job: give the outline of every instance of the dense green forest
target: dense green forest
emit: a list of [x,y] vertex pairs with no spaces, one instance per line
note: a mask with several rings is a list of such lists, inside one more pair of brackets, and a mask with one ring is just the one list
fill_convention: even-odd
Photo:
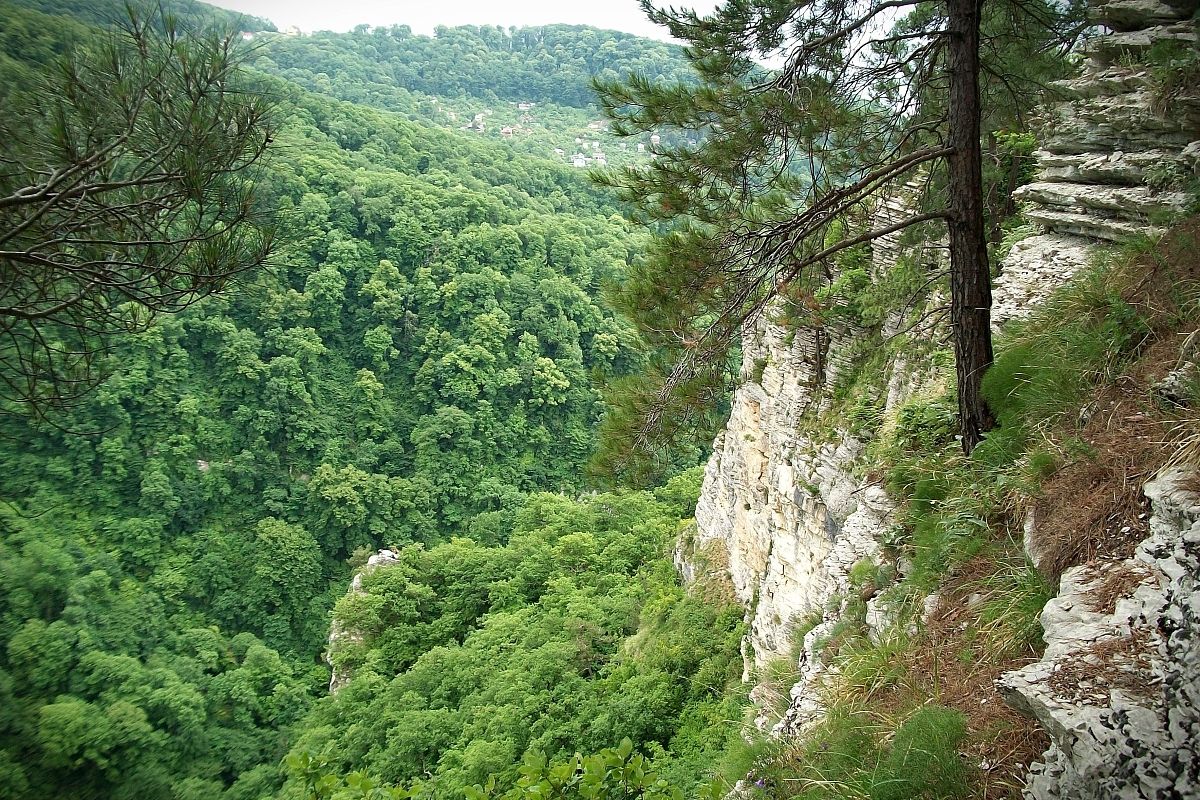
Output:
[[285,76],[303,85],[317,82],[322,74],[332,92],[345,99],[374,104],[373,87],[393,87],[442,98],[469,97],[481,100],[545,103],[582,108],[596,105],[590,82],[594,78],[615,79],[635,72],[654,81],[687,79],[690,73],[678,47],[621,33],[579,26],[553,25],[505,29],[485,26],[438,27],[433,37],[413,34],[407,26],[373,27],[361,26],[351,33],[318,32],[308,36],[271,36],[265,54]]
[[[738,704],[723,692],[738,671],[739,612],[689,599],[678,587],[667,557],[677,524],[691,514],[697,475],[658,492],[589,496],[584,471],[603,409],[602,387],[643,363],[639,336],[601,300],[601,287],[619,281],[644,247],[609,195],[579,171],[445,128],[433,120],[356,105],[260,72],[257,85],[284,109],[256,200],[272,212],[276,246],[268,268],[241,276],[234,287],[115,342],[101,366],[108,379],[78,403],[33,417],[10,406],[0,418],[0,470],[5,476],[0,518],[0,795],[24,798],[262,798],[282,790],[284,756],[296,745],[401,781],[432,774],[437,795],[450,796],[494,771],[511,783],[527,747],[553,755],[617,745],[624,736],[678,753],[680,781],[693,781],[694,761],[728,737]],[[14,109],[33,102],[60,55],[98,36],[89,24],[120,18],[117,6],[5,2],[0,8],[4,102]],[[344,601],[339,616],[371,634],[358,648],[336,653],[356,676],[336,698],[326,698],[330,670],[322,659],[333,608],[365,555],[383,546],[397,547],[407,567],[368,578],[369,595]],[[583,102],[589,68],[576,54],[604,41],[652,60],[661,47],[594,31],[546,31],[536,50],[564,101]],[[455,64],[463,38],[410,41],[432,63]],[[364,61],[354,37],[332,37],[323,45],[328,58]],[[514,69],[507,91],[524,97],[543,90],[520,82],[535,72]],[[630,680],[643,688],[621,700],[606,690]],[[458,91],[431,72],[423,90]],[[190,5],[184,20],[205,18],[207,7]]]
[[[591,80],[617,80],[635,73],[656,81],[688,81],[691,73],[679,47],[623,34],[578,26],[552,25],[533,28],[440,27],[433,37],[415,35],[405,26],[368,28],[364,25],[348,33],[319,32],[300,36],[267,33],[254,38],[255,67],[322,94],[403,114],[411,119],[472,131],[472,135],[505,141],[516,150],[569,163],[576,153],[587,156],[587,166],[622,166],[647,162],[653,142],[649,134],[636,140],[618,140],[610,135],[603,114],[598,110]],[[689,136],[665,126],[659,138],[664,142],[685,142]]]
[[[83,23],[88,25],[105,27],[120,23],[124,17],[125,4],[114,0],[98,0],[89,3],[78,0],[22,0],[13,4],[22,8],[35,10],[55,18],[50,21],[43,17],[29,20],[39,27],[47,24],[53,27]],[[275,31],[276,27],[268,20],[231,11],[191,0],[185,0],[169,6],[172,15],[192,26],[214,25],[264,31]],[[20,24],[21,15],[6,13],[5,24]]]
[[727,742],[741,706],[725,689],[740,676],[741,609],[727,597],[719,602],[680,590],[672,563],[660,557],[676,538],[679,518],[690,515],[701,472],[692,469],[655,493],[602,494],[577,501],[546,493],[527,498],[504,547],[487,547],[463,538],[428,549],[401,550],[401,564],[369,572],[361,592],[342,599],[335,615],[340,624],[366,637],[334,649],[333,661],[355,677],[332,701],[318,706],[297,746],[303,751],[333,754],[331,761],[342,770],[359,769],[399,785],[422,779],[429,796],[454,797],[494,775],[504,784],[512,783],[526,751],[560,756],[612,747],[624,738],[658,749],[661,767],[677,786],[692,788]]
[[[1043,501],[1070,508],[1077,490],[1049,479],[1117,453],[1120,443],[1095,432],[1096,391],[1134,392],[1196,326],[1195,241],[1142,242],[1091,266],[993,344],[989,293],[999,256],[1026,234],[1013,191],[1034,175],[1032,113],[1072,73],[1084,20],[1079,4],[731,0],[703,19],[683,9],[646,10],[687,48],[579,26],[441,28],[423,37],[403,25],[297,35],[190,0],[127,6],[123,0],[0,0],[0,800],[618,800],[1015,798],[1045,740],[1039,726],[1003,705],[994,678],[1041,656],[1040,615],[1057,579],[1026,558],[1027,512]],[[752,556],[829,584],[817,606],[772,622],[795,649],[765,663],[750,632],[778,583],[732,585],[744,563],[696,522],[706,448],[728,407],[745,324],[764,322],[797,362],[786,419],[747,461],[749,491],[790,496],[817,540],[784,559],[769,539]],[[1178,398],[1139,405],[1137,420],[1190,442],[1171,458],[1196,462],[1198,381],[1183,372]],[[1122,53],[1163,106],[1200,83],[1194,52]],[[834,548],[849,525],[831,507],[869,501],[881,486],[895,503],[860,561]],[[1167,460],[1167,443],[1139,436],[1138,465],[1089,481],[1116,498]],[[873,211],[901,184],[918,197],[878,225]],[[1084,527],[1146,519],[1142,497]],[[767,463],[779,427],[786,427],[786,479]],[[1176,167],[1151,192],[1200,192]],[[885,236],[901,256],[880,272],[871,247]],[[768,392],[766,356],[740,370]],[[1085,530],[1059,566],[1093,551]],[[756,536],[751,502],[729,511]],[[802,708],[792,687],[816,670]],[[798,727],[769,736],[776,719]]]

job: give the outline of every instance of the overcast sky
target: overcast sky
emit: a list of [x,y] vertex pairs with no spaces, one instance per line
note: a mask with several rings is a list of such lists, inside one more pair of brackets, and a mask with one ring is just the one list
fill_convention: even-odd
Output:
[[[417,33],[431,34],[436,25],[454,26],[463,24],[517,26],[559,23],[583,24],[666,40],[665,31],[647,20],[636,0],[207,0],[210,4],[270,19],[281,29],[294,25],[306,32],[321,30],[346,31],[361,23],[376,25],[407,24]],[[674,5],[690,7],[706,12],[715,6],[715,0],[675,0]]]

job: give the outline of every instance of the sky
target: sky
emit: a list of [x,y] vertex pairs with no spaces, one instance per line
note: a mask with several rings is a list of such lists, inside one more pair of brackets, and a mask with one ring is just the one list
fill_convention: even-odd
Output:
[[[318,30],[347,31],[359,24],[379,25],[408,24],[416,33],[431,34],[436,25],[456,26],[462,24],[516,26],[560,23],[589,25],[669,41],[665,31],[647,20],[636,0],[207,0],[210,4],[269,19],[281,29],[294,25],[306,32]],[[671,4],[709,11],[716,5],[715,0],[678,0]]]

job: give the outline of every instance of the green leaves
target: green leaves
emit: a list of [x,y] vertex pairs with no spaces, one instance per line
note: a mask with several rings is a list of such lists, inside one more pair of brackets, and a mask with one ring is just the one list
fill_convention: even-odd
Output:
[[[276,756],[298,740],[351,763],[292,762],[316,797],[406,797],[414,777],[431,775],[445,794],[499,773],[499,792],[512,788],[523,752],[533,747],[557,759],[574,748],[597,749],[623,737],[672,736],[683,704],[712,693],[689,682],[695,653],[716,687],[737,647],[708,637],[708,617],[690,616],[677,642],[628,672],[647,671],[637,697],[622,696],[613,672],[646,597],[657,597],[655,617],[680,600],[660,553],[693,500],[685,485],[669,493],[670,509],[642,494],[601,495],[573,502],[589,485],[579,472],[595,442],[600,382],[623,374],[643,358],[635,331],[598,298],[601,284],[620,281],[641,249],[609,197],[576,172],[395,114],[338,103],[277,80],[270,87],[294,112],[277,132],[278,155],[256,181],[253,209],[279,210],[280,247],[273,268],[111,347],[112,381],[54,423],[90,434],[70,437],[5,415],[0,449],[8,502],[0,505],[0,768],[16,796],[270,796],[278,787]],[[480,30],[443,45],[510,44],[551,59],[583,64],[604,44],[603,62],[670,72],[679,65],[668,46],[565,28],[504,35]],[[323,661],[330,610],[349,580],[346,556],[385,545],[402,551],[405,565],[362,579],[367,592],[339,603],[339,620],[361,628],[364,640],[331,655],[357,677],[311,721],[303,718],[329,681]],[[249,188],[232,179],[219,192],[202,181],[213,149],[254,122],[241,113],[173,148],[187,212],[173,222],[195,221],[201,203],[249,199]],[[180,68],[196,80],[162,95],[146,130],[164,132],[208,77],[201,48],[179,46]],[[47,57],[56,17],[4,29],[0,70],[14,53]],[[88,144],[71,109],[58,104],[46,133],[84,154]],[[103,86],[101,95],[70,79],[68,94],[102,112],[128,85]],[[222,249],[203,246],[195,268],[212,272]],[[536,74],[547,90],[572,90],[543,65]],[[239,253],[264,242],[253,233],[227,243]],[[150,262],[170,257],[160,242],[144,252]],[[325,80],[345,89],[346,71],[330,70]],[[5,100],[28,80],[0,84]],[[128,302],[110,308],[132,321]]]
[[466,790],[467,800],[682,800],[684,794],[654,772],[644,756],[634,752],[633,742],[626,737],[616,748],[608,748],[586,758],[577,753],[568,760],[549,765],[544,755],[537,753],[528,753],[518,771],[520,776],[514,787],[502,793],[497,791],[496,781],[492,777],[485,786],[476,785]]
[[239,69],[235,32],[179,24],[162,6],[143,15],[133,4],[124,7],[117,30],[86,37],[56,67],[17,88],[5,89],[4,105],[14,112],[0,129],[0,161],[10,166],[0,178],[0,353],[2,396],[43,409],[76,401],[104,375],[98,359],[116,335],[147,328],[155,314],[180,310],[224,286],[234,275],[263,265],[273,245],[273,233],[264,218],[254,188],[267,149],[276,129],[274,102],[256,91]]
[[[401,783],[424,776],[431,795],[453,794],[495,776],[487,796],[498,797],[517,787],[531,797],[614,797],[616,783],[636,784],[655,797],[659,778],[688,788],[730,731],[725,720],[738,714],[737,701],[716,708],[726,689],[740,678],[740,610],[684,593],[661,552],[676,534],[680,513],[695,503],[696,474],[673,485],[662,502],[647,493],[600,494],[575,500],[548,492],[527,497],[504,546],[488,546],[460,539],[434,546],[400,548],[397,562],[363,574],[360,593],[348,595],[336,607],[337,626],[350,634],[333,659],[354,675],[349,684],[315,709],[300,747],[311,751],[356,754],[346,765]],[[655,742],[661,769],[672,770],[669,778],[635,754],[634,742]],[[578,762],[565,757],[576,749],[597,748],[620,738],[631,740]]]
[[418,794],[416,790],[381,785],[378,781],[362,772],[351,772],[343,776],[325,772],[329,767],[328,760],[304,751],[290,753],[284,760],[284,765],[293,778],[299,780],[305,788],[305,800],[408,800]]

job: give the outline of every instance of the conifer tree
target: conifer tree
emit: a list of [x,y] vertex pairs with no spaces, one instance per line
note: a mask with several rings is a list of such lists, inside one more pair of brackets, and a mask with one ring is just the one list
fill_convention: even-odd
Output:
[[233,30],[189,29],[166,11],[143,13],[130,6],[122,28],[82,42],[51,70],[23,87],[7,81],[0,93],[6,111],[0,123],[0,397],[30,403],[38,411],[79,398],[104,374],[96,364],[115,334],[144,328],[157,313],[176,311],[222,286],[238,273],[264,264],[273,239],[256,204],[253,179],[275,131],[272,101],[251,89],[240,72],[240,36]]
[[[1038,0],[729,0],[709,16],[642,4],[651,18],[684,42],[698,79],[694,84],[656,85],[638,77],[596,85],[615,131],[623,136],[673,131],[677,144],[657,148],[653,164],[607,178],[632,205],[634,218],[661,230],[650,259],[620,292],[620,300],[653,344],[669,352],[647,390],[627,394],[617,414],[643,416],[628,443],[651,452],[700,418],[687,397],[713,397],[718,365],[743,324],[796,282],[830,277],[834,259],[844,250],[913,227],[945,224],[950,248],[950,323],[956,358],[962,443],[969,453],[994,421],[980,391],[981,377],[992,361],[990,274],[984,218],[980,131],[1020,125],[1058,68],[1077,28],[1075,15]],[[899,222],[871,227],[869,211],[883,192],[925,175],[921,208]],[[783,59],[779,69],[764,68],[755,58]]]

